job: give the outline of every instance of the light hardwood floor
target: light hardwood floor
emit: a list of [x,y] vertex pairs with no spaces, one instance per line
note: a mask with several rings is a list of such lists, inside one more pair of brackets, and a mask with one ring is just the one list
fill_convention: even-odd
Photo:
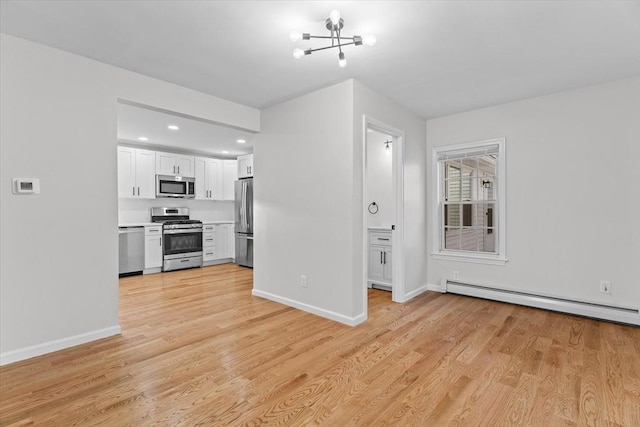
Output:
[[475,426],[557,425],[640,426],[640,328],[449,294],[426,293],[403,305],[390,302],[390,294],[380,290],[369,292],[369,321],[357,327],[349,327],[272,302],[251,296],[252,271],[231,265],[120,279],[121,335],[0,368],[0,425],[209,426],[245,425],[328,426],[431,426],[452,425]]

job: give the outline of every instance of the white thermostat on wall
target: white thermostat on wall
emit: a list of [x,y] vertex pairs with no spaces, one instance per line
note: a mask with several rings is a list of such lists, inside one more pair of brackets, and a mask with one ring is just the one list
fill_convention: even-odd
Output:
[[40,184],[38,178],[13,178],[13,194],[23,195],[32,194],[40,194]]

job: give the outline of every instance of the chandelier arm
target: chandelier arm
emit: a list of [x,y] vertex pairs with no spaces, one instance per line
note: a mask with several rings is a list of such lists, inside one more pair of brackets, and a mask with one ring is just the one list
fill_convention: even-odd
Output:
[[[332,45],[334,46],[329,46],[313,49],[307,49],[307,51],[312,52],[334,48],[340,47],[337,45]],[[350,42],[350,43],[341,44],[340,46],[342,47],[355,44],[354,42]]]
[[[309,38],[322,39],[332,39],[332,37],[330,36],[317,36],[309,35]],[[352,40],[355,38],[353,37],[358,37],[360,36],[344,37],[340,36],[342,37],[335,37],[333,38],[338,38],[342,40]]]

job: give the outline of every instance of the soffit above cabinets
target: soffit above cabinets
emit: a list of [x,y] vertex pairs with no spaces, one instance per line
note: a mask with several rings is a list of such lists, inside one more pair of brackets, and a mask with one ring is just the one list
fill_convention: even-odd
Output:
[[[253,149],[253,141],[255,134],[250,132],[207,122],[187,117],[121,103],[117,104],[117,134],[118,142],[133,145],[169,151],[196,154],[221,158],[235,158],[240,155],[251,153]],[[178,126],[178,130],[172,130],[167,127],[171,125]],[[240,138],[246,142],[241,144],[237,142]]]

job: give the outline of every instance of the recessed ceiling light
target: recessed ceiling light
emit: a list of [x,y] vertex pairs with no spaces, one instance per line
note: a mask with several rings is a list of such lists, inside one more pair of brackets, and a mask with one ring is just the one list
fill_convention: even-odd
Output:
[[138,140],[141,141],[148,141],[148,138],[146,137],[140,136],[142,137],[138,137]]
[[247,142],[246,141],[245,139],[237,139],[237,143],[243,144]]
[[223,152],[222,150],[222,154],[229,154],[229,151],[224,150]]
[[179,127],[176,125],[168,125],[168,127],[167,125],[168,129],[172,130],[176,131],[174,130],[179,130]]

